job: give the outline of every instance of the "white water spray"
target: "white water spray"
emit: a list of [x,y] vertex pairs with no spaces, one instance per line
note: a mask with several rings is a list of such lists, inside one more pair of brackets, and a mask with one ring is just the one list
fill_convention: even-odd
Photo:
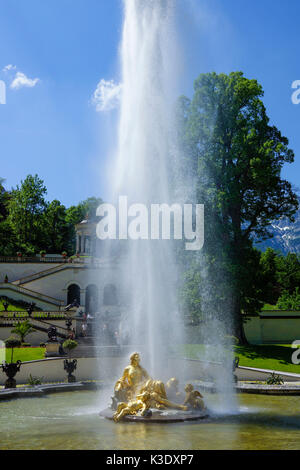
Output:
[[[117,161],[114,176],[115,183],[113,199],[117,200],[118,196],[127,195],[128,203],[161,204],[170,202],[170,191],[168,166],[172,163],[172,148],[171,144],[172,116],[171,110],[175,97],[171,90],[172,78],[172,59],[176,42],[173,27],[173,0],[124,0],[124,23],[121,50],[122,78],[122,91],[119,128]],[[167,351],[168,346],[178,339],[180,329],[177,322],[176,281],[176,271],[170,241],[135,240],[126,242],[126,254],[122,260],[123,284],[130,295],[128,311],[122,327],[122,335],[130,338],[130,343],[143,348],[143,363],[147,364],[153,375],[166,373],[162,357]]]
[[[174,193],[174,181],[170,184],[170,170],[178,154],[174,144],[174,104],[178,95],[174,89],[174,65],[173,60],[176,55],[176,39],[174,23],[174,0],[124,0],[124,22],[121,47],[122,89],[118,135],[118,143],[116,163],[113,176],[112,201],[117,202],[119,196],[127,196],[129,205],[135,203],[149,204],[175,203],[171,200]],[[168,379],[174,374],[183,378],[183,361],[172,361],[176,368],[168,371],[166,359],[171,347],[179,343],[183,343],[183,327],[179,320],[176,286],[177,274],[171,240],[147,240],[124,240],[123,251],[119,259],[119,273],[123,290],[122,298],[128,297],[128,303],[121,327],[121,342],[132,345],[132,349],[142,353],[142,363],[153,377],[162,380]],[[215,378],[216,385],[223,398],[222,409],[232,409],[231,364]],[[187,188],[181,187],[177,194],[187,194]],[[211,345],[218,336],[215,331],[211,337]],[[214,360],[210,357],[201,357],[205,360]],[[189,378],[187,367],[185,380]]]

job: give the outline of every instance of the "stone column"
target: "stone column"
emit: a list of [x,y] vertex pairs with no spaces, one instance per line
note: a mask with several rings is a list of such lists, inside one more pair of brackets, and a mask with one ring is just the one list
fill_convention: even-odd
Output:
[[86,289],[80,289],[80,305],[85,307],[86,295]]
[[97,239],[94,235],[91,239],[91,255],[94,257],[98,256],[97,255],[96,251],[97,245],[96,246],[97,240]]

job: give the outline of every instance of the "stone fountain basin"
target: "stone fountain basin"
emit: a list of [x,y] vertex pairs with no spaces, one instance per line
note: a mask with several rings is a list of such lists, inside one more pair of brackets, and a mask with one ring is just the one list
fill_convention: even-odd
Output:
[[[148,417],[137,415],[128,415],[124,417],[122,421],[132,422],[153,423],[174,423],[181,422],[198,420],[208,418],[208,414],[207,410],[200,411],[194,410],[187,411],[173,410],[163,410],[151,409],[152,413],[152,416]],[[108,408],[103,410],[99,414],[100,416],[113,421],[114,410]]]

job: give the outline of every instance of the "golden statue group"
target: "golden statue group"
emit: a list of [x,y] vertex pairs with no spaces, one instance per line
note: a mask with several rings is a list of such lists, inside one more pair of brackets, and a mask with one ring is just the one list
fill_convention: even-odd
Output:
[[185,386],[186,397],[183,401],[184,396],[178,389],[179,384],[177,378],[172,378],[166,383],[166,387],[162,381],[153,380],[146,371],[140,364],[140,357],[138,353],[133,353],[130,358],[130,365],[125,368],[122,377],[115,383],[112,407],[115,411],[113,418],[115,422],[119,422],[123,418],[128,415],[137,415],[139,412],[141,416],[150,417],[152,414],[151,408],[155,408],[161,410],[168,408],[181,410],[185,411],[190,410],[204,410],[205,406],[203,401],[203,397],[199,391],[194,390],[193,385],[189,384]]

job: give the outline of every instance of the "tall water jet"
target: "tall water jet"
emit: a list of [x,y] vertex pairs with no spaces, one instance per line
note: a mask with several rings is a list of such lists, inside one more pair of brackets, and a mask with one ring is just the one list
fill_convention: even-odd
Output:
[[[118,235],[119,241],[118,270],[123,302],[126,306],[123,313],[119,334],[121,344],[131,345],[133,349],[142,353],[142,361],[151,376],[165,380],[178,373],[181,379],[192,379],[185,361],[178,362],[175,367],[168,368],[166,360],[172,347],[184,343],[184,328],[178,312],[178,264],[174,254],[174,240],[161,240],[161,232],[155,241],[151,236],[152,220],[149,212],[145,215],[144,208],[154,204],[197,203],[196,181],[182,177],[189,172],[178,173],[185,160],[176,144],[177,125],[174,109],[178,94],[174,85],[174,72],[176,68],[172,58],[176,57],[175,11],[175,0],[124,0],[124,22],[120,52],[121,58],[121,76],[122,90],[119,115],[118,140],[114,169],[112,175],[112,193],[110,199],[117,206],[122,195],[122,207],[118,207]],[[205,257],[198,253],[200,260],[198,264],[203,280],[201,290],[203,310],[207,310],[208,316],[202,338],[210,338],[210,343],[219,346],[219,356],[225,356],[218,343],[220,337],[225,337],[225,328],[213,318],[214,312],[209,310],[215,295],[206,272]],[[232,367],[229,359],[224,369],[214,379],[222,396],[229,397],[232,391]],[[127,216],[135,225],[135,240],[128,232]],[[215,359],[211,348],[209,355],[204,354],[198,358],[206,361]],[[226,399],[221,408],[232,407],[231,399]],[[175,227],[171,224],[170,231]]]
[[[121,195],[127,196],[129,205],[134,203],[145,204],[148,208],[152,204],[170,203],[170,193],[169,167],[172,156],[171,136],[172,132],[172,107],[175,97],[171,91],[172,62],[170,58],[174,55],[175,37],[173,26],[173,0],[124,0],[124,23],[121,48],[122,82],[122,91],[118,137],[118,147],[114,180],[113,197],[114,202]],[[176,294],[176,271],[171,240],[148,240],[142,232],[139,240],[126,240],[121,265],[124,287],[130,294],[129,306],[126,318],[122,323],[121,335],[130,337],[130,344],[144,346],[149,362],[149,368],[153,374],[165,373],[165,365],[162,361],[162,355],[179,334]],[[128,238],[124,232],[122,238]],[[150,238],[150,225],[148,233]]]

